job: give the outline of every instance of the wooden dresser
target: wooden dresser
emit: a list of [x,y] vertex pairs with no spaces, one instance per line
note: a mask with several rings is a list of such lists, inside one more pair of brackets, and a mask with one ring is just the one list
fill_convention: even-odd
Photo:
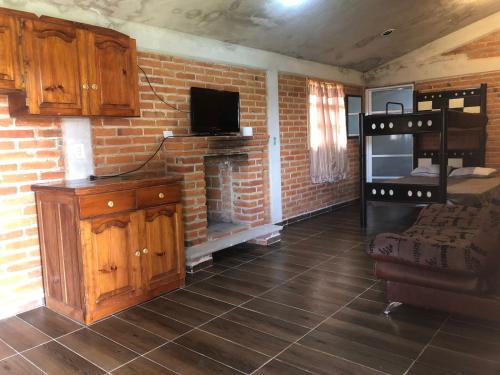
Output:
[[171,290],[184,286],[185,276],[180,178],[175,175],[149,178],[123,178],[92,181],[84,180],[32,186],[36,199],[45,293],[47,307],[87,324]]

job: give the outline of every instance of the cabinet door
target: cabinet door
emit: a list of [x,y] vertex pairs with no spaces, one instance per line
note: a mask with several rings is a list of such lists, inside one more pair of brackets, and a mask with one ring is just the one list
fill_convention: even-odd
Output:
[[13,90],[21,89],[23,84],[22,79],[22,75],[20,65],[20,59],[18,42],[19,34],[18,22],[15,17],[3,14],[0,14],[0,90],[10,91]]
[[144,286],[146,290],[151,290],[170,282],[179,279],[179,275],[184,275],[184,264],[182,222],[180,205],[168,205],[144,210],[144,220],[141,232],[144,239],[144,245],[142,259]]
[[33,114],[52,115],[85,115],[82,104],[82,84],[79,71],[82,69],[80,56],[84,54],[84,32],[66,23],[61,23],[41,21],[30,21],[26,23],[25,42],[26,55],[27,59],[25,63],[28,75],[28,90],[29,112]]
[[139,116],[138,91],[138,82],[136,48],[134,40],[120,34],[113,34],[109,35],[89,32],[88,37],[89,80],[90,88],[89,93],[91,114],[99,116]]
[[140,255],[138,243],[138,213],[130,213],[115,216],[86,220],[81,222],[82,238],[84,250],[85,270],[88,294],[87,301],[91,310],[105,309],[111,306],[117,307],[127,305],[129,299],[139,295],[141,291],[141,274]]

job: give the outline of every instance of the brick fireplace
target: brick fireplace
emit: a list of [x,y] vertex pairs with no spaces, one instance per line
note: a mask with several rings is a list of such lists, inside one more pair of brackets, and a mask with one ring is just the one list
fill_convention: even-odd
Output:
[[268,139],[266,135],[257,135],[252,137],[228,136],[199,137],[195,136],[177,137],[168,140],[166,146],[167,172],[183,175],[183,196],[186,254],[187,264],[197,263],[197,259],[204,257],[221,248],[252,239],[277,233],[280,227],[269,224],[267,145]]

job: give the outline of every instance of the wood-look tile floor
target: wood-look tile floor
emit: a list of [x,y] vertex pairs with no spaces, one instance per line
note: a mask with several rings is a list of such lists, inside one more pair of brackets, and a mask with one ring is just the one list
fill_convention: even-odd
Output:
[[284,230],[281,243],[270,247],[243,244],[218,253],[212,266],[189,276],[186,288],[172,292],[86,327],[65,318],[45,308],[40,308],[0,321],[0,374],[241,374],[283,374],[287,375],[324,374],[500,374],[500,323],[484,322],[406,306],[401,307],[388,318],[382,312],[385,306],[384,285],[373,277],[372,262],[364,253],[365,241],[374,234],[387,230],[400,231],[410,225],[416,214],[415,210],[388,210],[385,206],[371,210],[371,222],[376,224],[363,231],[358,224],[358,207],[352,206],[290,225]]

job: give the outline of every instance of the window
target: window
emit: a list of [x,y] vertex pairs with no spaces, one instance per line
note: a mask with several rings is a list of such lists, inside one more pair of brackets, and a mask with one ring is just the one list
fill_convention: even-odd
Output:
[[[367,179],[370,181],[380,179],[387,179],[396,178],[409,175],[413,167],[413,139],[412,135],[391,135],[387,136],[367,137]],[[369,114],[381,114],[386,112],[386,106],[388,102],[403,103],[405,113],[409,113],[413,112],[413,85],[404,85],[402,86],[387,87],[368,89],[366,91],[366,112]],[[401,113],[401,107],[397,105],[388,104],[388,113]]]
[[359,137],[359,115],[362,111],[362,100],[361,96],[348,95],[346,98],[346,112],[347,118],[346,116],[347,128],[347,137],[350,138]]

